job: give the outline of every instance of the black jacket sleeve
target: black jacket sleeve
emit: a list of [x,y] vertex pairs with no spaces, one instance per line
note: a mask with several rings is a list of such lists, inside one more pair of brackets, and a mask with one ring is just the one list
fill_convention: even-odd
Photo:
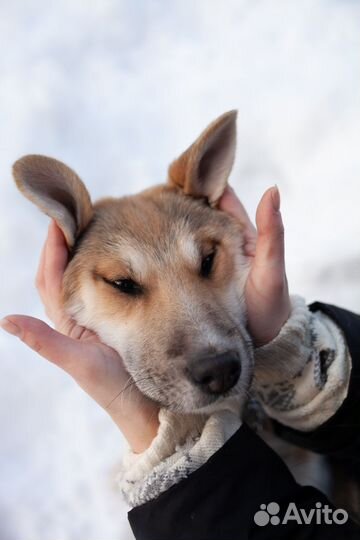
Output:
[[[334,508],[324,495],[314,488],[298,485],[281,459],[254,433],[244,424],[231,439],[199,469],[155,499],[130,511],[128,517],[135,536],[137,540],[259,540],[312,539],[317,540],[360,539],[360,528],[349,519],[344,523],[335,523],[344,520],[344,513],[334,514]],[[313,311],[321,310],[333,319],[344,332],[352,358],[353,368],[348,396],[337,413],[322,426],[310,433],[301,433],[276,423],[277,432],[283,437],[307,448],[332,454],[349,460],[355,465],[359,463],[360,379],[360,316],[332,306],[316,303],[309,306]],[[264,512],[262,505],[267,505],[272,502],[277,503],[279,512],[272,516]],[[256,523],[255,514],[260,511],[264,522],[272,517],[279,518],[262,526]],[[289,508],[294,505],[300,514],[289,513]],[[304,524],[304,515],[311,517],[309,524]]]
[[[343,524],[326,524],[324,515],[320,514],[320,523],[316,525],[316,515],[307,526],[293,518],[283,524],[290,502],[310,516],[309,512],[333,507],[322,493],[311,487],[302,487],[297,484],[281,459],[255,434],[244,424],[224,446],[201,467],[184,480],[173,486],[154,500],[131,510],[128,515],[136,540],[235,540],[306,539],[319,540],[360,539],[360,529],[349,520]],[[257,525],[254,520],[255,514],[261,510],[261,505],[276,502],[280,508],[280,512],[275,515],[281,520],[279,525],[269,523],[263,526]],[[316,508],[317,503],[321,503],[321,509]]]

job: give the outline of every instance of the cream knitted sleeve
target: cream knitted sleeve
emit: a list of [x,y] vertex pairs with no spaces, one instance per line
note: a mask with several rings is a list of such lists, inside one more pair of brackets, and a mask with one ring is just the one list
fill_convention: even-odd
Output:
[[170,487],[188,476],[206,462],[239,428],[241,424],[239,410],[225,410],[214,413],[208,417],[197,415],[179,415],[161,408],[159,415],[160,426],[157,435],[148,449],[141,454],[135,454],[129,450],[124,459],[118,481],[125,499],[131,507],[137,506],[155,498]]
[[332,320],[320,311],[313,313],[309,310],[303,298],[294,295],[292,299],[292,313],[276,338],[268,344],[255,350],[255,374],[253,387],[267,414],[283,424],[301,431],[310,431],[321,425],[337,411],[347,395],[351,369],[351,358],[342,332]]

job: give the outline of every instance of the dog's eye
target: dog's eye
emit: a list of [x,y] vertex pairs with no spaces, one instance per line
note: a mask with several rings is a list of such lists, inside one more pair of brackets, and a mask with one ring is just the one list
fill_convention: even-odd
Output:
[[118,279],[120,280],[110,281],[106,280],[107,282],[120,291],[125,294],[133,296],[138,296],[142,294],[143,290],[141,286],[137,283],[131,279]]
[[202,259],[201,266],[201,271],[200,269],[201,276],[206,278],[210,276],[213,266],[215,255],[215,250],[209,254]]

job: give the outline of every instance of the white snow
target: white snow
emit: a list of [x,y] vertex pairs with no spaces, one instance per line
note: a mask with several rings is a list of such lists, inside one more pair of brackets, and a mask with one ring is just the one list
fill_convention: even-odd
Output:
[[[47,219],[18,194],[11,179],[11,163],[25,153],[43,153],[62,159],[78,171],[94,196],[127,194],[165,179],[167,165],[216,115],[233,108],[239,108],[238,156],[232,182],[253,215],[264,188],[276,183],[280,186],[284,221],[286,225],[288,276],[292,291],[305,295],[308,300],[319,299],[360,311],[360,3],[352,0],[204,0],[194,1],[66,0],[59,2],[17,0],[0,2],[0,258],[0,315],[18,312],[44,317],[33,283],[41,247],[46,233]],[[106,415],[68,377],[3,332],[0,336],[0,536],[2,540],[129,540],[132,536],[126,519],[126,508],[114,486],[115,471],[126,443]]]

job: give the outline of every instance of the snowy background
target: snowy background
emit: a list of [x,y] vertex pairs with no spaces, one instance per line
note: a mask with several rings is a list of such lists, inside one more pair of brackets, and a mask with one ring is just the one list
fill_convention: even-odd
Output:
[[[207,123],[226,110],[239,108],[237,163],[231,180],[253,215],[262,192],[275,182],[280,186],[284,221],[286,225],[288,273],[292,291],[305,295],[309,301],[317,298],[360,311],[360,2],[353,0],[208,0],[188,1],[74,0],[0,2],[0,314],[21,313],[44,316],[33,283],[40,251],[46,233],[47,219],[16,192],[9,169],[16,158],[27,153],[43,153],[62,159],[78,171],[95,197],[133,192],[165,179],[167,164],[193,140]],[[132,536],[127,523],[126,508],[116,490],[113,480],[125,443],[107,416],[67,376],[4,333],[0,334],[0,536],[2,540],[129,540]]]

